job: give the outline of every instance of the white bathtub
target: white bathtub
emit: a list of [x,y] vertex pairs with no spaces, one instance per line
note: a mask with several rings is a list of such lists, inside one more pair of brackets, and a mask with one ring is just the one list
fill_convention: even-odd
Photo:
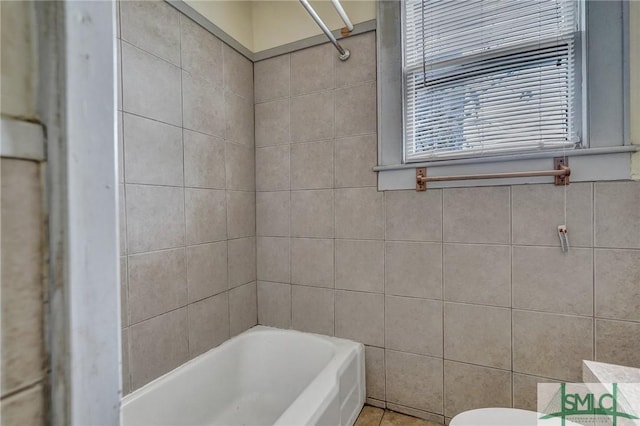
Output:
[[350,425],[354,423],[365,401],[364,349],[362,344],[346,340],[288,330],[257,326],[241,334],[146,385],[124,398],[122,402],[122,426],[145,425],[246,425],[250,426],[265,425]]

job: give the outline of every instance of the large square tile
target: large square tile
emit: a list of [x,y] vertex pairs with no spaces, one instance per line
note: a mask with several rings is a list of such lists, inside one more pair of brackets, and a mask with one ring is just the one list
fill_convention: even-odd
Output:
[[442,356],[443,352],[443,345],[442,302],[422,299],[392,296],[386,296],[385,301],[385,348],[425,355]]
[[445,242],[488,243],[508,244],[510,240],[510,187],[474,187],[472,188],[462,188],[444,189],[443,194],[443,236]]
[[334,162],[333,155],[333,141],[323,141],[321,142],[316,142],[296,144],[291,145],[290,150],[291,172],[291,189],[310,189],[333,188],[333,179],[334,173],[333,166]]
[[220,293],[228,289],[227,266],[227,241],[191,246],[186,248],[187,261],[187,284],[188,288],[189,302],[194,302]]
[[367,397],[385,401],[385,367],[384,356],[385,352],[383,348],[369,346],[365,346],[365,357],[366,393]]
[[225,93],[226,127],[226,140],[242,145],[254,147],[254,106],[252,100],[241,97],[231,92]]
[[229,338],[230,334],[229,321],[229,297],[227,293],[223,293],[215,296],[204,299],[189,305],[188,310],[189,344],[189,357],[193,358],[217,346]]
[[444,355],[445,359],[453,360],[498,368],[511,369],[511,310],[506,308],[449,303],[445,303],[444,314]]
[[130,114],[124,114],[124,162],[126,182],[132,183],[178,186],[183,186],[183,152],[182,129],[174,126]]
[[290,96],[290,55],[286,54],[254,63],[255,102],[259,103]]
[[227,231],[229,239],[254,236],[256,231],[256,198],[254,192],[244,191],[226,191],[227,223]]
[[4,397],[0,403],[0,415],[5,425],[35,425],[42,424],[46,416],[46,411],[45,390],[43,384],[39,383],[21,392]]
[[634,250],[613,250],[595,249],[595,288],[596,306],[595,313],[597,317],[625,320],[640,321],[640,251]]
[[337,90],[335,93],[336,98],[335,107],[335,127],[336,137],[343,137],[375,133],[377,129],[377,119],[376,88],[375,82],[371,82],[360,85]]
[[228,190],[237,190],[254,191],[256,186],[256,176],[255,172],[256,160],[256,152],[253,148],[232,143],[226,143],[225,146],[226,186]]
[[334,72],[333,59],[335,51],[332,45],[327,43],[320,45],[296,51],[291,54],[291,94],[295,96],[334,88]]
[[291,191],[291,235],[295,237],[309,237],[334,238],[334,194],[333,190],[307,190],[303,191]]
[[134,324],[183,306],[187,304],[187,290],[185,252],[184,248],[128,256],[129,307],[131,324]]
[[225,137],[225,97],[221,87],[212,82],[183,71],[182,78],[183,112],[184,128],[219,137]]
[[229,295],[230,336],[234,336],[256,325],[258,316],[257,309],[257,287],[255,281],[230,290]]
[[333,54],[336,72],[336,87],[341,87],[376,80],[376,36],[375,32],[369,32],[349,37],[340,41],[343,47],[349,50],[351,54],[347,61],[341,61],[337,55]]
[[376,186],[377,182],[377,173],[372,170],[377,164],[377,139],[375,134],[336,139],[335,143],[335,188],[348,187],[355,187]]
[[259,104],[255,104],[255,143],[256,147],[260,147],[285,144],[289,144],[291,139],[290,126],[290,102],[288,98]]
[[334,336],[334,290],[321,288],[292,285],[292,328],[297,330]]
[[597,182],[595,186],[595,247],[624,248],[640,248],[640,209],[640,182]]
[[223,43],[212,34],[186,16],[181,14],[180,17],[181,35],[180,46],[181,50],[182,68],[191,74],[203,79],[208,80],[216,86],[221,87],[223,82]]
[[269,191],[290,190],[290,149],[289,145],[279,145],[260,148],[256,148],[255,154],[256,180],[256,189],[259,191]]
[[225,150],[224,140],[189,130],[183,130],[184,155],[184,184],[188,187],[219,189],[225,189],[226,184],[225,171]]
[[513,310],[513,371],[567,381],[580,381],[582,360],[591,360],[593,356],[593,318]]
[[373,292],[380,293],[384,293],[384,242],[380,241],[354,240],[335,240],[335,284],[336,288],[342,289]]
[[538,384],[543,383],[560,383],[560,382],[552,379],[523,374],[513,372],[513,408],[535,411],[538,411],[537,400]]
[[258,281],[257,285],[258,315],[258,324],[263,325],[287,329],[291,327],[291,285],[284,283]]
[[251,61],[226,44],[223,44],[224,70],[224,89],[244,98],[252,102],[254,95],[254,67]]
[[262,281],[283,282],[290,283],[290,242],[289,238],[272,237],[257,237],[257,278]]
[[185,188],[185,206],[186,226],[187,244],[194,244],[205,243],[223,240],[227,238],[226,197],[225,191],[219,190],[199,189]]
[[593,311],[593,249],[572,248],[566,253],[562,253],[558,247],[525,247],[513,246],[513,270],[512,274],[513,302],[513,307],[516,308],[570,314],[591,315]]
[[425,192],[407,191],[385,191],[386,222],[386,240],[423,241],[442,241],[442,189],[431,189]]
[[380,294],[376,294],[350,291],[336,291],[335,296],[335,336],[354,340],[368,345],[384,347],[384,296]]
[[511,303],[511,246],[467,244],[444,244],[444,285],[445,297],[447,301],[461,302],[510,307]]
[[334,92],[330,91],[305,95],[291,98],[291,137],[293,142],[304,142],[325,139],[331,139],[334,135]]
[[442,298],[442,243],[395,242],[385,242],[385,293],[393,295],[438,299]]
[[187,306],[153,318],[130,327],[130,361],[131,383],[132,391],[181,365],[189,359],[188,346],[188,323]]
[[259,236],[290,236],[290,191],[277,191],[275,192],[260,192],[256,193],[256,234]]
[[129,254],[168,248],[174,248],[185,244],[185,230],[184,189],[174,187],[139,185],[126,185],[126,198],[127,246]]
[[256,280],[256,240],[254,237],[231,240],[228,241],[228,272],[229,286],[233,288]]
[[443,359],[386,350],[385,355],[386,381],[386,392],[387,402],[399,404],[404,406],[441,414],[443,413]]
[[596,319],[595,338],[595,360],[602,362],[640,368],[640,322],[618,321]]
[[291,238],[291,283],[298,284],[332,288],[334,287],[334,239],[307,238]]
[[384,239],[384,192],[377,192],[377,188],[373,187],[371,188],[361,188],[339,189],[335,190],[336,238],[342,238],[369,239]]
[[141,50],[127,43],[122,43],[122,59],[123,111],[132,113],[178,126],[182,126],[182,102],[181,73],[180,68]]

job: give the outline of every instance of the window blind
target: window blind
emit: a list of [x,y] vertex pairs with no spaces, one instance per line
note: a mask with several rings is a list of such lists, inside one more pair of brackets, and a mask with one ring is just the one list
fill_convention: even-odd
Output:
[[405,162],[505,154],[508,153],[571,148],[579,141],[576,125],[576,38],[579,22],[579,5],[576,1],[558,0],[455,0],[451,1],[419,0],[403,0]]

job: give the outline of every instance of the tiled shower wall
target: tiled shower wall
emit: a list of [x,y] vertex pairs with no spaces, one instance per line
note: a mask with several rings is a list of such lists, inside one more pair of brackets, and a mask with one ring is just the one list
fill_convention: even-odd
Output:
[[566,255],[560,251],[555,228],[564,221],[564,189],[550,185],[530,185],[403,191],[378,192],[372,167],[376,164],[376,77],[374,32],[343,40],[353,57],[342,63],[331,45],[322,45],[255,63],[257,258],[259,323],[354,339],[366,345],[367,393],[369,403],[439,420],[476,407],[501,406],[535,409],[536,383],[554,380],[580,381],[582,359],[594,359],[640,367],[640,182],[572,183],[567,189],[567,216],[571,249]]
[[123,370],[124,393],[135,389],[234,335],[256,324],[255,195],[253,121],[253,64],[163,1],[119,2],[117,37],[120,80],[118,105],[121,148],[120,171]]

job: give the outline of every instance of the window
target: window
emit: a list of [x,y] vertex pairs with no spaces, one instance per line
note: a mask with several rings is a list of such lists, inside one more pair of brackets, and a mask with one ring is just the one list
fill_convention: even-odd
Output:
[[405,0],[402,5],[404,162],[427,161],[542,151],[572,149],[580,142],[582,112],[580,108],[581,85],[580,78],[580,2],[568,0],[531,0],[515,1],[493,0],[443,1],[431,0]]

